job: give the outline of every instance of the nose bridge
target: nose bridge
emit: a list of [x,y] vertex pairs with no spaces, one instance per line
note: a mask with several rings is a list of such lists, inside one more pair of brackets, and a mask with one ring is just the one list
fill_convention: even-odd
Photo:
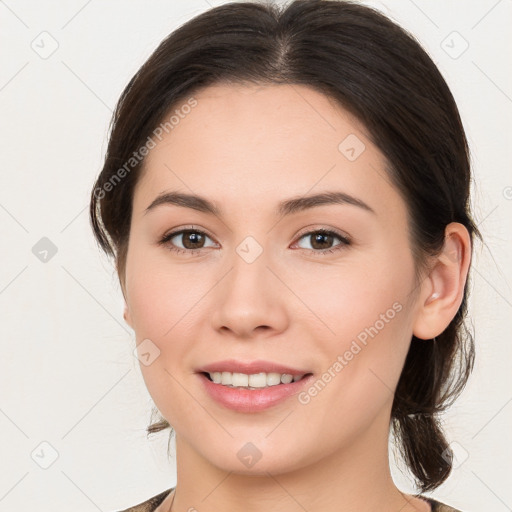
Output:
[[260,236],[261,243],[252,235],[247,235],[238,245],[235,250],[236,253],[239,257],[242,260],[248,265],[252,264],[260,258],[265,251],[265,257],[261,259],[266,261],[268,258],[268,242],[265,249],[262,243],[266,242],[262,240]]
[[234,253],[230,259],[232,269],[228,281],[228,293],[237,301],[241,304],[246,304],[242,307],[248,307],[247,304],[254,304],[269,298],[265,296],[272,290],[272,285],[268,282],[271,275],[267,267],[270,263],[271,257],[268,244],[265,246],[261,243],[252,235],[247,235],[235,248]]
[[248,235],[234,248],[234,252],[229,259],[230,272],[226,275],[218,294],[213,317],[215,329],[228,329],[240,336],[249,336],[253,330],[264,326],[273,330],[280,330],[285,328],[287,316],[281,294],[276,288],[280,283],[269,269],[272,260],[268,244],[264,245],[257,240],[255,236]]

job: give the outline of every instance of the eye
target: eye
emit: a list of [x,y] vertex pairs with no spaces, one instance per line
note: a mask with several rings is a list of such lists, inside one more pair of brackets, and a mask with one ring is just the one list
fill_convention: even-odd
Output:
[[[202,249],[209,247],[215,247],[215,242],[210,245],[206,245],[206,241],[211,239],[205,232],[195,228],[191,227],[190,228],[173,231],[163,236],[158,245],[165,245],[170,250],[177,253],[191,254],[200,253]],[[307,250],[320,255],[331,253],[343,249],[351,243],[350,239],[346,236],[331,230],[321,229],[307,232],[300,236],[298,244],[300,248]],[[306,246],[299,244],[303,239],[310,242]],[[337,239],[340,243],[334,243]]]
[[[349,238],[331,230],[319,229],[320,230],[310,231],[302,235],[297,243],[303,249],[311,250],[316,253],[323,254],[331,253],[343,249],[351,243]],[[307,241],[306,246],[300,245],[300,241],[304,239]],[[335,239],[339,240],[339,243],[333,245]]]
[[[202,249],[208,247],[205,243],[207,239],[212,239],[204,232],[194,228],[188,228],[174,231],[163,236],[159,243],[159,244],[168,246],[169,250],[179,253],[189,253],[198,252]],[[215,247],[215,244],[210,245]]]

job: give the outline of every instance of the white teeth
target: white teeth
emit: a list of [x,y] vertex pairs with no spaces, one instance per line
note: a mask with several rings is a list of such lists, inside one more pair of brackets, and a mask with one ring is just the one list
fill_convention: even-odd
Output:
[[285,384],[291,383],[293,380],[293,375],[289,374],[283,374],[281,377],[281,382]]
[[281,374],[277,373],[268,373],[267,376],[266,381],[267,379],[266,385],[268,386],[272,386],[277,385],[281,383]]
[[259,373],[257,374],[253,374],[249,375],[248,380],[248,384],[250,387],[261,388],[266,386],[267,384],[267,377],[265,373]]
[[235,387],[262,388],[282,384],[280,383],[286,384],[300,380],[305,374],[294,376],[290,374],[268,373],[261,372],[261,373],[247,375],[242,373],[220,372],[213,372],[208,374],[214,383]]
[[232,373],[230,372],[222,372],[221,375],[221,384],[226,385],[231,385],[232,383]]
[[234,373],[232,374],[231,385],[234,387],[244,387],[248,386],[249,382],[249,376],[245,374],[239,373]]

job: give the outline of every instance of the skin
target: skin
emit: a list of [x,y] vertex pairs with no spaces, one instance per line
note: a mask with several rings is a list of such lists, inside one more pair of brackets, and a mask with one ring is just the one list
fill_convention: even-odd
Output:
[[[401,493],[392,480],[389,467],[388,438],[391,406],[395,390],[413,334],[426,341],[443,332],[459,308],[470,261],[470,240],[466,229],[456,222],[447,226],[445,248],[418,284],[408,231],[408,214],[404,200],[386,177],[384,156],[370,141],[363,125],[321,93],[304,86],[275,85],[269,86],[214,85],[195,94],[198,104],[150,152],[135,192],[125,276],[120,276],[126,300],[125,319],[135,332],[137,344],[148,338],[161,352],[149,366],[141,364],[142,376],[158,409],[176,431],[177,489],[172,511],[197,510],[201,512],[268,510],[284,512],[429,511],[426,501]],[[402,308],[307,405],[293,398],[260,413],[237,413],[214,402],[204,391],[195,370],[202,365],[224,359],[265,359],[312,371],[317,379],[347,350],[359,333],[374,323],[397,302]],[[282,200],[326,191],[343,191],[367,203],[374,213],[350,204],[325,204],[281,218],[275,213],[276,205]],[[222,209],[222,217],[175,205],[163,205],[143,213],[158,194],[171,190],[202,195]],[[178,254],[157,242],[167,233],[192,226],[207,233],[202,249],[188,249],[188,254]],[[337,146],[351,133],[366,145],[357,160],[349,161]],[[235,250],[247,236],[253,236],[263,251],[253,263],[247,263]],[[313,233],[320,228],[335,230],[352,238],[349,246],[336,237],[315,249]],[[236,454],[249,441],[261,452],[261,459],[248,469]],[[171,239],[177,248],[192,247],[181,235]],[[169,510],[172,493],[158,510]],[[322,247],[340,249],[320,256]]]

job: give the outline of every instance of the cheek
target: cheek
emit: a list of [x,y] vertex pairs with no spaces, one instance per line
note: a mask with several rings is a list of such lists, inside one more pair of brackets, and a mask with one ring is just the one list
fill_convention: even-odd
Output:
[[353,410],[373,402],[378,406],[390,398],[390,392],[397,383],[409,346],[412,333],[412,311],[409,297],[414,281],[414,267],[412,259],[407,251],[387,255],[383,252],[370,259],[338,268],[332,268],[322,276],[311,277],[311,273],[304,272],[301,281],[296,276],[298,294],[315,316],[307,315],[304,319],[295,318],[303,331],[313,335],[312,326],[316,325],[318,329],[315,341],[318,351],[324,355],[324,371],[337,376],[331,380],[336,384],[326,386],[332,390],[323,396],[329,402],[341,402],[346,405],[339,410]]
[[380,331],[388,330],[391,324],[398,325],[405,315],[398,310],[404,310],[413,284],[414,276],[414,269],[412,260],[406,252],[401,254],[386,254],[383,249],[379,254],[350,258],[336,266],[303,266],[288,272],[287,281],[293,283],[293,290],[302,303],[303,315],[295,315],[293,320],[303,324],[302,328],[315,325],[319,328],[319,340],[327,334],[327,339],[340,341],[340,349],[346,341],[355,338],[360,334],[364,338],[365,329],[375,326]]
[[[390,280],[386,279],[386,285],[376,289],[377,282],[371,280],[365,281],[347,277],[344,281],[345,289],[331,283],[323,295],[318,293],[308,297],[319,306],[316,312],[335,334],[318,335],[315,340],[316,350],[322,354],[323,364],[316,381],[299,399],[304,408],[303,415],[308,418],[307,425],[310,430],[323,432],[321,444],[326,451],[332,448],[330,444],[340,439],[349,439],[374,422],[375,418],[385,422],[383,412],[390,408],[409,346],[412,325],[410,308],[405,303],[403,290]],[[295,429],[301,429],[303,425],[295,425]],[[307,322],[301,327],[308,329]],[[308,433],[305,431],[301,434],[307,437]],[[308,332],[312,334],[311,323]],[[290,431],[291,436],[298,434]]]
[[133,327],[138,336],[154,339],[156,343],[175,329],[182,329],[191,323],[196,312],[195,307],[210,287],[207,273],[197,271],[193,264],[172,264],[163,251],[150,249],[143,250],[136,247],[135,242],[127,257],[126,276],[127,299]]
[[[205,276],[193,270],[193,265],[172,265],[161,261],[161,254],[156,258],[147,250],[138,251],[134,248],[127,260],[126,282],[128,303],[133,326],[138,344],[146,343],[154,359],[148,364],[140,364],[141,372],[146,386],[155,404],[166,419],[174,426],[179,426],[183,420],[182,411],[187,410],[193,415],[200,415],[201,411],[190,411],[194,404],[186,390],[192,383],[187,379],[196,378],[183,372],[183,368],[190,368],[189,360],[192,343],[188,342],[193,339],[198,327],[201,299],[211,286]],[[151,340],[150,345],[145,339]],[[139,348],[139,357],[142,352]]]

